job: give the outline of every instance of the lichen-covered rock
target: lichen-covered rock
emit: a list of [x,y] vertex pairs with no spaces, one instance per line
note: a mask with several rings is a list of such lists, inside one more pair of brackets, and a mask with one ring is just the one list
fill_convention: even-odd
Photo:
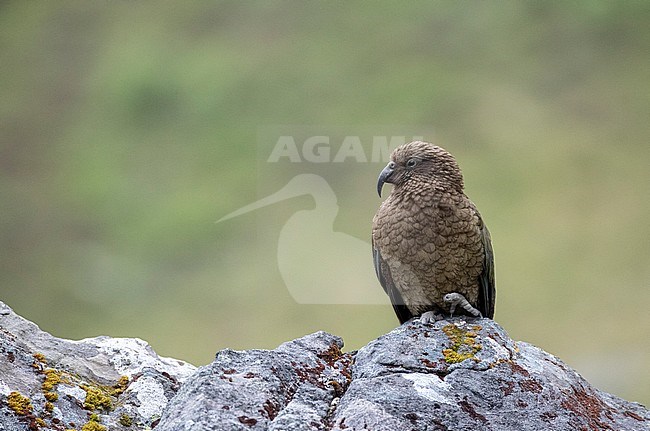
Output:
[[284,344],[273,350],[254,350],[239,352],[226,349],[218,353],[214,362],[202,368],[185,383],[177,395],[168,405],[156,431],[241,430],[316,430],[329,429],[329,418],[334,409],[336,399],[345,391],[351,377],[349,369],[352,357],[339,351],[343,344],[341,339],[322,331]]
[[593,388],[583,378],[557,358],[527,343],[513,341],[497,323],[488,319],[449,319],[427,326],[414,320],[373,341],[357,352],[352,370],[353,379],[331,420],[333,430],[452,430],[537,431],[541,430],[566,431],[585,430],[638,431],[650,429],[650,413],[642,405],[623,400]]
[[159,419],[167,402],[180,387],[180,383],[195,371],[195,367],[182,361],[159,357],[143,340],[102,337],[73,341],[56,338],[41,330],[34,324],[15,314],[8,306],[0,301],[0,431],[34,430],[95,430],[146,429]]
[[0,302],[0,431],[47,430],[110,431],[133,430],[178,431],[256,430],[427,431],[439,430],[552,431],[650,431],[650,412],[643,406],[597,390],[557,358],[529,344],[512,340],[498,324],[488,319],[455,318],[426,325],[412,320],[353,353],[341,353],[342,339],[321,331],[286,343],[273,350],[219,351],[213,363],[198,369],[181,361],[158,357],[144,341],[103,337],[78,341],[56,339],[20,317]]
[[650,413],[642,406],[604,393],[592,387],[580,376],[555,357],[527,343],[514,342],[497,323],[488,319],[450,319],[426,326],[414,320],[373,341],[353,355],[339,353],[340,340],[326,333],[318,333],[287,343],[272,351],[257,350],[238,352],[227,350],[219,352],[215,361],[192,376],[167,406],[157,430],[168,431],[193,430],[371,430],[375,431],[416,430],[573,431],[577,430],[648,431],[650,424]]

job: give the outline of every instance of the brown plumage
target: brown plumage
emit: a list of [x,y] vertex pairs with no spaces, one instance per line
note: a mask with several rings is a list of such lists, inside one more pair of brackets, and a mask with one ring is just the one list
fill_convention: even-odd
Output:
[[394,185],[391,194],[381,205],[373,221],[372,241],[374,262],[377,275],[393,306],[399,320],[403,323],[413,317],[423,315],[422,320],[431,321],[443,314],[448,316],[450,305],[443,300],[446,294],[455,292],[460,294],[485,317],[493,318],[495,299],[494,266],[490,234],[475,206],[465,194],[462,174],[454,157],[444,149],[430,143],[416,141],[398,147],[391,155],[391,161],[380,174],[377,186],[379,195],[385,181]]

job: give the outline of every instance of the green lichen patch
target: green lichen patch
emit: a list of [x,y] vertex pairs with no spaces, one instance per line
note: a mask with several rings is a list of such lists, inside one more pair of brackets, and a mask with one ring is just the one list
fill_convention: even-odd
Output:
[[38,373],[42,375],[44,379],[41,385],[41,390],[45,399],[47,400],[44,409],[50,413],[53,409],[52,403],[58,400],[58,395],[56,391],[57,386],[61,383],[70,383],[70,375],[62,371],[57,370],[53,368],[45,368],[47,361],[44,355],[39,353],[33,355],[36,360],[34,364],[38,371]]
[[47,368],[42,371],[42,373],[45,378],[41,386],[42,390],[45,392],[51,392],[62,380],[62,373],[56,370],[51,368]]
[[115,385],[110,386],[86,384],[78,386],[85,391],[86,395],[84,403],[84,408],[91,411],[109,411],[113,409],[113,397],[118,398],[128,386],[130,382],[128,376],[122,376],[116,383]]
[[122,414],[119,419],[119,422],[122,426],[129,427],[133,424],[133,420],[130,416],[126,414]]
[[[61,384],[73,386],[84,390],[86,395],[82,406],[91,413],[88,421],[80,428],[65,430],[69,431],[106,431],[106,426],[102,425],[98,413],[112,411],[120,395],[126,390],[131,382],[128,376],[122,376],[113,384],[101,385],[91,381],[86,381],[76,374],[48,367],[47,357],[40,353],[33,354],[34,360],[31,365],[34,369],[37,375],[42,376],[41,393],[45,399],[43,405],[36,406],[36,411],[42,411],[40,415],[34,416],[34,407],[31,400],[17,392],[10,393],[7,397],[7,405],[17,414],[29,418],[34,429],[49,429],[46,420],[51,417],[55,407],[55,402],[59,400],[59,396],[57,387]],[[123,415],[119,420],[124,427],[130,427],[134,420],[127,415]]]
[[92,414],[90,417],[88,422],[82,426],[81,431],[106,431],[106,427],[102,425],[101,425],[99,416],[96,414]]
[[55,392],[46,392],[45,391],[44,396],[48,402],[54,402],[58,400],[58,394]]
[[30,399],[20,394],[19,392],[13,391],[8,395],[7,400],[8,405],[15,413],[19,415],[24,416],[28,415],[32,413],[33,409]]
[[462,329],[462,328],[453,324],[448,324],[442,328],[443,332],[447,335],[452,344],[450,348],[444,349],[442,351],[445,361],[449,364],[459,363],[467,359],[476,359],[475,354],[482,349],[482,346],[476,342],[477,335],[475,331]]
[[127,376],[121,376],[117,383],[112,387],[111,394],[112,395],[116,397],[120,395],[125,391],[128,386],[130,382],[129,377]]
[[113,406],[113,403],[109,393],[105,388],[98,386],[81,385],[80,388],[84,390],[86,393],[84,404],[84,408],[91,411],[96,410],[111,410]]

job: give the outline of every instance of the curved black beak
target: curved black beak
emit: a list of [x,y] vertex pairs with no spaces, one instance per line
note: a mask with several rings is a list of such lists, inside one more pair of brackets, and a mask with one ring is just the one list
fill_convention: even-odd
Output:
[[377,187],[377,191],[379,196],[381,197],[381,194],[383,186],[385,182],[391,183],[390,178],[394,171],[394,163],[390,162],[381,172],[378,178]]

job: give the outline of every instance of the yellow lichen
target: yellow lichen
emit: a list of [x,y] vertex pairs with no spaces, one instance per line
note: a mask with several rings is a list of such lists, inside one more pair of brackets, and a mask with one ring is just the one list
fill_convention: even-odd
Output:
[[16,414],[25,416],[29,414],[33,411],[33,407],[29,399],[18,392],[14,391],[8,395],[7,400],[8,405]]
[[47,362],[45,356],[41,353],[34,353],[33,356],[37,361],[43,364],[47,364]]
[[452,347],[443,350],[442,352],[446,362],[450,364],[459,363],[467,359],[473,358],[476,353],[481,350],[482,346],[476,343],[476,332],[470,331],[466,331],[453,324],[449,324],[442,328],[443,331],[452,343]]
[[44,406],[44,409],[48,412],[52,412],[54,408],[54,406],[52,402],[47,401]]
[[112,397],[117,397],[125,391],[130,382],[128,376],[122,376],[113,386],[93,385],[82,385],[79,387],[86,392],[86,397],[84,403],[84,408],[88,410],[113,410],[113,401]]
[[45,427],[46,425],[46,423],[44,419],[40,418],[36,418],[35,420],[36,424],[40,427]]
[[61,382],[61,373],[55,369],[49,368],[42,371],[42,374],[46,377],[41,386],[41,387],[44,392],[48,392],[52,391],[55,387],[57,385]]
[[95,386],[91,386],[83,385],[79,387],[86,392],[86,397],[84,403],[84,408],[88,410],[108,410],[112,409],[113,405],[110,396],[106,394],[102,388]]
[[111,394],[112,395],[117,397],[118,396],[124,392],[128,386],[130,382],[128,376],[121,376],[117,383],[112,387]]
[[54,392],[46,392],[45,391],[44,396],[48,401],[53,402],[57,400],[58,400],[58,394]]
[[88,422],[82,426],[81,431],[106,431],[106,427],[104,426],[99,423],[100,419],[98,415],[94,414],[93,413],[90,417]]
[[133,422],[132,418],[128,415],[126,414],[122,414],[119,419],[119,423],[124,426],[126,427],[130,427],[131,426]]

